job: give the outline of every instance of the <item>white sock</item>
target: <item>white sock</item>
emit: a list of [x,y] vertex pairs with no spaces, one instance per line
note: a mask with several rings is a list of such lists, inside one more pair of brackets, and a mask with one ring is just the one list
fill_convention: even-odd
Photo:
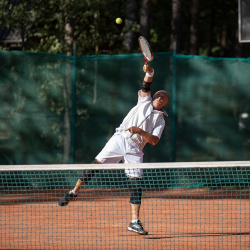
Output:
[[139,220],[135,219],[137,220],[133,220],[130,222],[135,223]]
[[71,193],[76,194],[72,189],[69,193]]

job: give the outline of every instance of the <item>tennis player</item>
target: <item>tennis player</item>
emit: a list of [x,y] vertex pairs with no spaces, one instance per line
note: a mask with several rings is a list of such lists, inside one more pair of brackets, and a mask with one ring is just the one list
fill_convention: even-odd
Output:
[[[109,140],[103,149],[96,157],[93,163],[105,164],[118,163],[121,161],[126,164],[135,164],[143,162],[143,148],[147,142],[155,146],[158,142],[165,126],[164,115],[168,115],[162,108],[168,104],[168,95],[165,91],[161,90],[154,94],[152,99],[150,89],[154,73],[154,71],[149,65],[148,67],[144,66],[143,70],[146,74],[142,83],[141,89],[138,93],[138,102],[136,106],[132,108],[125,118],[120,126]],[[147,235],[148,233],[143,227],[139,219],[142,194],[141,181],[143,174],[142,169],[125,169],[125,172],[131,184],[132,193],[131,191],[130,201],[132,210],[132,220],[127,230],[143,235]],[[71,201],[75,200],[82,185],[86,185],[98,170],[85,170],[83,174],[77,182],[75,187],[57,202],[61,206],[65,206]]]

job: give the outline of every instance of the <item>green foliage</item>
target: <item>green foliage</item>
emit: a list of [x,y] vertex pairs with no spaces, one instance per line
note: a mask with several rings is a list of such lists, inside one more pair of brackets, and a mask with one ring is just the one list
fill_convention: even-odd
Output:
[[34,18],[32,14],[31,5],[32,1],[28,0],[24,2],[21,1],[17,6],[13,4],[8,1],[2,1],[1,4],[0,11],[0,15],[2,18],[0,20],[0,26],[6,26],[11,30],[17,30],[20,32],[22,40],[22,47],[24,47],[24,43],[26,38],[28,37],[30,32],[28,28],[32,25]]
[[102,1],[98,0],[86,1],[77,0],[75,1],[70,1],[67,9],[69,10],[68,14],[68,18],[69,22],[73,28],[72,36],[77,45],[77,53],[86,55],[103,53],[106,54],[115,53],[119,53],[122,46],[122,30],[123,26],[117,25],[115,22],[117,15],[124,16],[123,12],[125,9],[124,1],[114,1],[116,0]]
[[150,32],[151,36],[151,41],[150,41],[155,52],[158,52],[169,51],[170,44],[171,28],[171,17],[172,3],[171,1],[159,0],[153,0],[151,4],[151,28]]
[[[2,0],[0,3],[0,26],[7,25],[8,29],[18,29],[22,37],[22,49],[26,51],[70,54],[78,56],[82,55],[103,54],[114,54],[127,53],[123,46],[124,33],[131,29],[140,35],[140,24],[137,23],[131,28],[126,17],[126,7],[127,1],[121,0],[32,0],[21,1],[18,5],[12,5],[12,1]],[[238,10],[237,1],[225,0],[211,1],[200,1],[199,34],[198,33],[199,49],[200,55],[208,56],[229,57],[233,57],[237,55],[236,51],[242,51],[242,55],[248,55],[250,48],[249,44],[239,44],[237,39],[238,25]],[[150,24],[151,44],[155,52],[160,52],[169,51],[171,43],[172,23],[172,1],[158,0],[152,0],[150,10]],[[181,13],[181,54],[188,54],[190,50],[190,33],[191,13],[193,1],[189,0],[183,2]],[[116,17],[121,17],[124,22],[120,25],[115,23]],[[65,28],[68,23],[73,30],[67,32]],[[140,0],[138,3],[138,19],[139,21]],[[140,52],[137,46],[133,52]],[[68,43],[66,40],[67,36],[71,39]]]
[[[124,17],[125,3],[121,0],[110,0],[106,1],[96,0],[75,0],[71,1],[55,0],[44,1],[42,0],[34,0],[22,2],[16,6],[7,3],[9,1],[4,1],[0,13],[3,18],[1,25],[5,24],[10,29],[18,29],[23,37],[23,50],[35,52],[64,53],[73,51],[73,44],[77,44],[76,52],[78,56],[83,54],[85,55],[105,53],[120,53],[122,50],[122,31],[124,26],[115,24],[115,19],[118,15]],[[72,33],[67,33],[65,27],[68,22],[72,28]],[[68,44],[65,40],[67,35],[71,37],[75,41]]]

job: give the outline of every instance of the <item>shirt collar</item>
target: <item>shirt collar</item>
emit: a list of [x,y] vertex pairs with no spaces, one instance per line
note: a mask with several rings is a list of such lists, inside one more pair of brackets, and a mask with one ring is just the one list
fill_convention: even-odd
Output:
[[153,109],[153,112],[158,113],[160,113],[168,117],[168,115],[166,111],[162,108],[163,109],[159,110]]
[[161,111],[162,111],[164,115],[168,117],[168,115],[166,111],[162,108]]

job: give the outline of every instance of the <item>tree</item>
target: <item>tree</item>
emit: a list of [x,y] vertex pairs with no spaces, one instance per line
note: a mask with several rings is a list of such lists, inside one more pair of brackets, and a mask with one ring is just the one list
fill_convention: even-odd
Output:
[[[170,1],[162,0],[129,0],[125,1],[121,0],[50,0],[46,1],[38,0],[20,1],[19,5],[8,4],[16,1],[2,0],[0,8],[1,26],[6,25],[10,28],[19,30],[22,38],[21,50],[36,52],[61,53],[65,54],[72,49],[73,45],[68,43],[65,39],[65,25],[69,23],[72,29],[68,37],[74,41],[76,56],[98,54],[114,54],[138,52],[137,39],[140,33],[152,43],[155,52],[167,51],[176,49],[176,52],[184,54],[196,54],[204,56],[248,56],[250,49],[250,44],[239,44],[237,37],[238,29],[237,16],[238,18],[237,0],[213,0],[209,1],[191,0],[174,0]],[[116,17],[121,17],[125,21],[120,26],[115,23]]]
[[172,3],[172,20],[171,24],[172,28],[171,38],[170,45],[170,50],[172,51],[176,51],[178,54],[181,50],[181,34],[182,16],[182,0],[173,0]]
[[148,0],[142,0],[141,3],[140,20],[140,24],[141,28],[140,32],[142,36],[144,36],[149,42],[150,40],[150,2],[152,1]]
[[194,0],[192,1],[191,16],[190,34],[190,54],[194,55],[198,55],[198,45],[199,27],[199,22],[200,4],[200,0]]
[[137,16],[138,7],[137,0],[127,0],[126,9],[126,18],[125,23],[126,27],[125,28],[124,41],[123,43],[125,48],[127,52],[132,52],[136,39],[136,31],[134,28],[138,22],[138,14]]

